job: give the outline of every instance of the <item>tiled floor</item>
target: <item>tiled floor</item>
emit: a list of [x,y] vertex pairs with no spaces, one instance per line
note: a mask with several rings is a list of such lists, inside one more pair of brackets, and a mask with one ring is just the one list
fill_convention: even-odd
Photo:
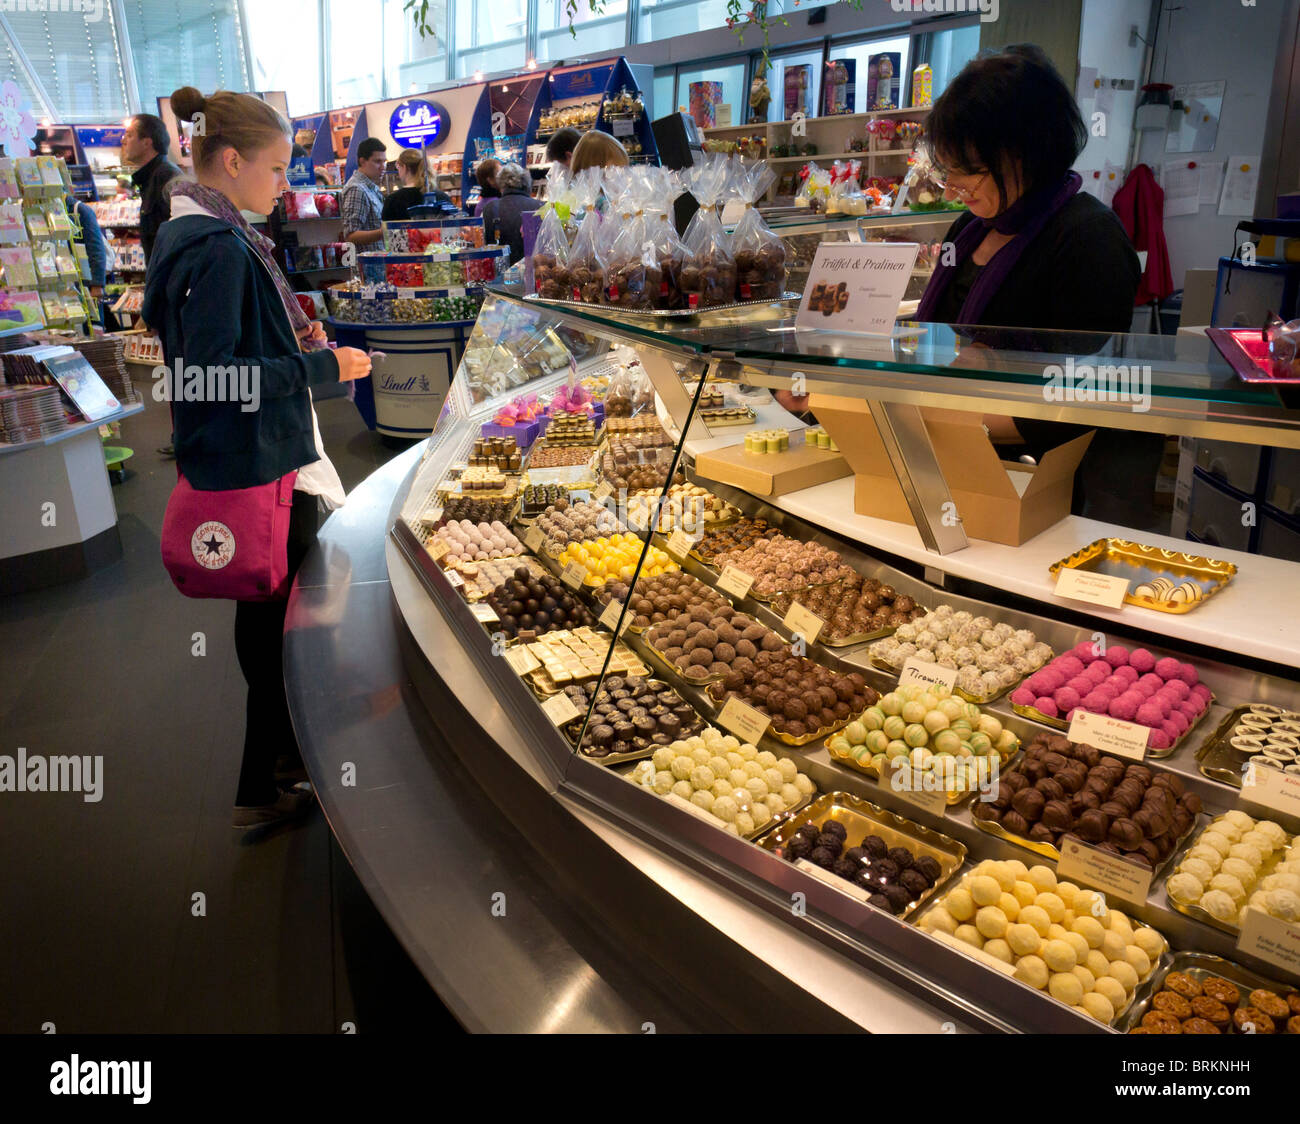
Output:
[[[104,797],[94,805],[73,794],[0,793],[0,1032],[37,1032],[49,1021],[61,1032],[337,1032],[345,1020],[364,1032],[451,1027],[453,1021],[396,944],[364,894],[317,811],[304,825],[253,843],[229,827],[242,741],[244,686],[234,657],[232,604],[189,600],[175,593],[158,559],[158,535],[175,465],[154,451],[170,437],[166,408],[154,403],[124,424],[122,443],[136,450],[127,480],[114,488],[125,557],[78,583],[0,600],[0,752],[103,754]],[[393,454],[342,397],[318,403],[325,445],[349,490]],[[197,633],[203,633],[206,654],[194,655]]]

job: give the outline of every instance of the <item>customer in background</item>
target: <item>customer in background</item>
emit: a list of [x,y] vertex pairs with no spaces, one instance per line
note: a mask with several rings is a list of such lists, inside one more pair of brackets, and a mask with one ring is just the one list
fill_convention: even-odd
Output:
[[509,245],[511,265],[523,257],[522,217],[526,213],[540,209],[545,204],[531,196],[532,179],[530,171],[514,162],[501,165],[497,173],[497,183],[501,196],[489,201],[483,212],[485,235],[488,242],[499,245]]
[[410,207],[426,203],[426,196],[432,196],[431,202],[437,203],[442,202],[450,203],[450,197],[445,193],[435,190],[428,169],[426,160],[421,152],[413,149],[404,149],[397,159],[396,168],[402,186],[390,194],[384,202],[381,218],[385,221],[404,221],[410,218]]
[[[181,121],[203,112],[207,131],[194,137],[195,181],[179,181],[173,196],[173,218],[162,228],[148,273],[142,313],[161,339],[165,361],[207,371],[248,367],[259,375],[260,406],[249,412],[242,401],[174,401],[171,405],[179,470],[193,489],[223,491],[266,485],[296,471],[288,541],[289,572],[292,576],[316,540],[318,505],[341,506],[345,497],[337,474],[324,452],[309,386],[367,376],[371,360],[354,348],[328,349],[321,325],[303,314],[273,254],[274,244],[250,226],[240,211],[269,214],[286,189],[292,134],[288,123],[271,105],[251,95],[221,91],[206,98],[190,86],[171,95],[171,106]],[[288,820],[307,811],[313,795],[308,787],[277,783],[277,758],[285,758],[282,775],[302,770],[284,690],[282,644],[287,601],[236,602],[234,646],[248,689],[243,755],[232,821],[234,828],[255,828]]]
[[97,301],[103,296],[106,279],[106,265],[107,253],[105,241],[95,213],[88,203],[77,200],[72,194],[66,196],[66,208],[76,219],[81,231],[76,240],[85,247],[89,266],[90,278],[87,284],[88,293]]
[[496,180],[496,176],[501,164],[496,158],[488,157],[479,162],[475,170],[476,179],[480,189],[480,198],[475,208],[474,217],[479,217],[490,200],[499,197],[500,193]]
[[557,163],[567,168],[570,167],[573,152],[583,134],[573,127],[563,127],[554,133],[547,145],[546,152],[546,160],[553,165]]
[[132,176],[132,182],[138,190],[141,202],[140,226],[142,248],[147,266],[159,228],[170,216],[168,185],[182,174],[180,169],[167,158],[171,140],[162,119],[152,114],[140,114],[131,118],[124,130],[121,150],[124,163],[137,169]]
[[629,166],[629,159],[626,151],[619,141],[609,134],[593,129],[582,136],[575,147],[569,164],[570,170],[574,175],[587,168],[594,167]]
[[385,145],[380,139],[372,137],[361,141],[357,151],[357,168],[346,184],[340,202],[343,238],[359,247],[371,245],[383,240],[382,220],[383,198],[377,185],[381,182],[387,162]]

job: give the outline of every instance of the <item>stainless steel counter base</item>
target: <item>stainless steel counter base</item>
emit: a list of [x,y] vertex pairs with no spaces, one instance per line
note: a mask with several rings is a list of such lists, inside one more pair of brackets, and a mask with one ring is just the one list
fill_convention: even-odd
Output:
[[[510,692],[495,692],[463,637],[426,592],[388,535],[421,446],[376,472],[327,523],[290,596],[284,666],[291,711],[306,763],[331,828],[370,897],[425,978],[467,1029],[492,1031],[910,1031],[1010,1029],[1012,1025],[926,983],[922,964],[881,975],[832,946],[844,943],[825,923],[773,909],[774,886],[761,880],[750,888],[659,848],[600,809],[610,783],[626,784],[595,765],[575,760],[589,784],[566,785],[552,759],[527,737],[528,724],[508,711]],[[905,940],[921,934],[882,916]]]

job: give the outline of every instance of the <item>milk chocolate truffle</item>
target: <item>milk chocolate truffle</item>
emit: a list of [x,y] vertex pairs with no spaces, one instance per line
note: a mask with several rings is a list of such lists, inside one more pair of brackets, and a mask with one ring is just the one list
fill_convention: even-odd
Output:
[[1047,828],[1057,831],[1065,831],[1071,827],[1073,820],[1069,805],[1063,800],[1055,799],[1050,801],[1044,806],[1040,823]]
[[1056,832],[1041,821],[1030,826],[1028,837],[1031,841],[1038,843],[1054,844]]
[[1036,789],[1026,788],[1015,794],[1012,801],[1012,808],[1028,822],[1035,821],[1039,818],[1046,803],[1046,798]]
[[1204,981],[1202,988],[1203,994],[1233,1009],[1240,1002],[1240,990],[1236,985],[1224,979],[1217,977],[1211,977]]
[[1029,829],[1029,825],[1025,817],[1014,810],[1005,813],[1001,819],[1001,823],[1005,830],[1017,835],[1026,835]]
[[1074,829],[1081,839],[1086,842],[1095,844],[1100,843],[1106,838],[1110,824],[1110,819],[1101,809],[1090,809],[1080,815]]
[[1131,819],[1121,818],[1112,821],[1107,839],[1121,849],[1127,851],[1137,850],[1143,841],[1143,835],[1141,830]]
[[1184,1021],[1181,1025],[1182,1033],[1196,1035],[1221,1034],[1222,1030],[1212,1022],[1202,1017],[1193,1017]]

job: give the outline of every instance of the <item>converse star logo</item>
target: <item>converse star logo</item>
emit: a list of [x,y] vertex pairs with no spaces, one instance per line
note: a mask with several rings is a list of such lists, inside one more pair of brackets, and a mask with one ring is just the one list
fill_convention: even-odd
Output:
[[236,547],[235,537],[227,525],[216,520],[204,522],[194,531],[191,541],[191,547],[193,555],[198,564],[210,570],[223,569],[234,558]]

